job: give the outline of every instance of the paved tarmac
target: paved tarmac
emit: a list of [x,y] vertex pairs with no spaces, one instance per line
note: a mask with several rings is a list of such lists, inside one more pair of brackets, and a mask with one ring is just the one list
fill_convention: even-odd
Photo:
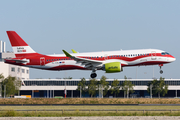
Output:
[[107,116],[105,117],[0,117],[0,120],[180,120],[180,116]]

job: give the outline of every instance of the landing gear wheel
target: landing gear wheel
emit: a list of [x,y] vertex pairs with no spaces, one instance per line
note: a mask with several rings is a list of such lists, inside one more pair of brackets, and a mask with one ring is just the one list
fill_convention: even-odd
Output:
[[97,76],[97,74],[95,73],[93,73],[89,76],[92,78],[98,77]]
[[160,74],[164,73],[163,72],[163,70],[161,70],[161,69],[163,65],[164,64],[159,64],[160,70]]
[[163,72],[163,70],[160,70],[160,74],[164,73]]

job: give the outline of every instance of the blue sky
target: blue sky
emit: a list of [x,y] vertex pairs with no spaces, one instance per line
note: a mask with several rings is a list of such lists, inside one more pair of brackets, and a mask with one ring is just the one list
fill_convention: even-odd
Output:
[[[141,49],[152,48],[164,50],[173,55],[177,59],[174,63],[167,64],[162,67],[164,74],[160,75],[158,66],[154,66],[154,77],[158,78],[161,76],[167,78],[180,78],[179,75],[180,56],[179,52],[180,48],[179,46],[180,40],[180,1],[176,0],[171,1],[165,0],[153,1],[137,0],[115,0],[111,1],[103,0],[98,0],[94,1],[90,0],[55,0],[51,1],[47,0],[33,0],[29,1],[21,0],[8,0],[4,1],[1,1],[0,8],[0,40],[5,41],[7,45],[7,50],[12,51],[6,32],[8,30],[14,30],[37,52],[44,54],[58,54],[63,53],[61,49],[66,49],[69,53],[72,48],[79,52],[86,52],[119,50],[121,49],[125,50],[132,49]],[[98,77],[99,79],[103,74],[109,78],[124,78],[125,74],[129,78],[153,78],[153,66],[143,66],[141,67],[132,67],[124,68],[124,72],[109,74],[103,72],[105,71],[97,71]],[[91,71],[72,70],[70,71],[49,71],[33,69],[30,69],[30,78],[62,78],[70,76],[74,78],[83,78],[81,77],[89,78]]]

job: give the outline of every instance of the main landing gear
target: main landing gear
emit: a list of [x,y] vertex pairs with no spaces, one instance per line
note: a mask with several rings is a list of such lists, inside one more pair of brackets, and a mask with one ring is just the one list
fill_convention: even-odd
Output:
[[163,65],[164,64],[159,64],[160,70],[160,74],[163,74],[163,70],[161,70],[161,68]]
[[90,77],[93,78],[97,77],[96,70],[97,69],[93,69],[91,74]]
[[95,73],[91,73],[90,77],[93,78],[97,77],[97,74]]

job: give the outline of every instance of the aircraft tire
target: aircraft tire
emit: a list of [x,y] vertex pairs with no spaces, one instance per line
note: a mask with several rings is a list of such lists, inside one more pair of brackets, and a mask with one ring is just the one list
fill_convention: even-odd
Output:
[[97,74],[95,73],[93,73],[89,76],[92,78],[98,77],[97,76]]

